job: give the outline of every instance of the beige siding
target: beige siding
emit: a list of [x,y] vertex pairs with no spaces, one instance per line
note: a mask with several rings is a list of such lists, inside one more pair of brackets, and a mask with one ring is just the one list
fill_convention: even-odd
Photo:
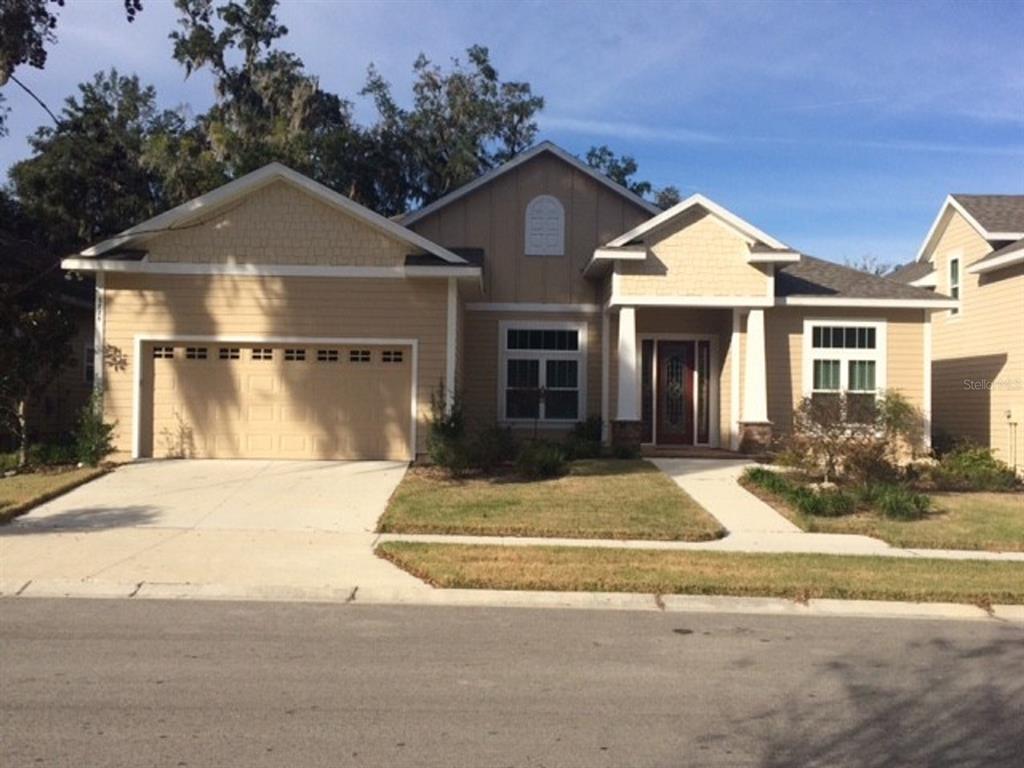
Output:
[[[417,232],[447,247],[479,247],[486,252],[485,291],[488,302],[510,302],[591,303],[595,301],[595,285],[581,274],[596,247],[649,218],[649,213],[563,161],[547,154],[541,154],[412,225]],[[565,213],[565,256],[526,256],[524,252],[525,208],[531,200],[542,193],[559,198]]]
[[395,266],[403,264],[405,255],[417,249],[382,233],[347,213],[326,204],[284,181],[276,181],[207,216],[199,226],[187,225],[178,230],[162,234],[146,242],[150,261],[169,262],[310,265]]
[[[1005,460],[1024,465],[1024,266],[1019,265],[983,275],[969,274],[967,268],[991,251],[991,246],[955,211],[936,244],[932,257],[937,272],[939,293],[949,293],[949,259],[960,257],[961,311],[955,315],[946,310],[933,313],[933,422],[936,430],[954,437],[967,438],[992,448]],[[1015,446],[1010,422],[1018,423]]]
[[900,391],[916,407],[924,409],[924,337],[923,310],[826,308],[818,309],[791,307],[770,309],[766,314],[766,345],[768,416],[778,434],[791,429],[793,408],[803,398],[803,323],[806,318],[819,318],[842,322],[846,320],[885,320],[887,330],[886,387]]
[[117,421],[116,446],[120,452],[130,452],[132,439],[133,377],[138,361],[134,359],[134,338],[140,334],[282,337],[408,338],[419,340],[417,393],[418,413],[418,451],[424,450],[430,395],[445,375],[446,280],[266,278],[210,276],[150,276],[111,274],[107,278],[105,328],[109,352],[106,373],[106,416]]
[[466,362],[464,378],[464,403],[467,424],[471,430],[494,425],[499,417],[498,398],[500,341],[499,334],[500,323],[504,321],[520,321],[532,324],[546,322],[560,323],[579,322],[586,324],[586,412],[581,417],[601,415],[601,327],[600,314],[523,314],[469,310],[466,314],[464,351]]
[[616,264],[618,293],[623,296],[729,296],[766,297],[769,289],[769,277],[762,269],[748,263],[749,249],[745,239],[714,216],[695,210],[666,229],[655,232],[648,244],[648,257],[643,261],[623,261]]

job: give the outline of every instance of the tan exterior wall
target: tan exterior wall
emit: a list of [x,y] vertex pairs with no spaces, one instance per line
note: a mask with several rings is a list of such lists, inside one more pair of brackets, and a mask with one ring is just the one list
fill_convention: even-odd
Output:
[[[586,412],[580,417],[596,416],[601,414],[601,323],[599,314],[514,313],[468,310],[466,314],[464,350],[466,362],[464,377],[464,402],[467,427],[472,430],[494,425],[499,417],[498,398],[500,342],[499,333],[500,323],[507,321],[520,321],[532,324],[546,322],[560,323],[569,322],[586,323]],[[557,427],[541,425],[540,429],[546,434],[566,430],[564,426]],[[531,425],[516,428],[533,430]]]
[[[543,153],[412,225],[412,229],[445,247],[479,247],[486,251],[485,286],[486,302],[594,303],[596,299],[594,283],[582,276],[582,271],[591,258],[595,248],[650,217],[648,212],[559,159]],[[524,254],[525,208],[531,200],[541,194],[553,195],[561,202],[565,213],[565,256],[528,256]]]
[[444,377],[447,282],[443,279],[332,279],[108,274],[106,283],[105,332],[109,352],[105,375],[105,409],[108,419],[117,421],[116,446],[123,456],[132,448],[133,375],[139,361],[134,359],[134,339],[139,334],[283,337],[409,338],[419,340],[417,393],[418,419],[418,452],[424,451],[430,396]]
[[668,229],[655,232],[652,240],[648,242],[648,257],[643,261],[624,261],[616,263],[618,294],[624,296],[728,296],[767,297],[770,284],[768,274],[759,267],[748,263],[749,249],[745,239],[710,214],[693,211]]
[[405,255],[417,251],[412,246],[385,235],[352,216],[315,198],[284,181],[276,181],[207,216],[200,226],[187,225],[178,231],[164,233],[146,242],[150,262],[308,265],[397,266],[404,263]]
[[819,318],[841,322],[847,320],[885,320],[887,329],[886,388],[899,390],[913,405],[925,411],[925,358],[923,310],[781,307],[766,311],[766,348],[768,416],[776,433],[785,433],[791,428],[793,407],[803,398],[803,323],[806,318]]
[[966,438],[992,448],[1000,458],[1021,468],[1024,464],[1024,266],[1018,265],[982,275],[970,274],[966,269],[991,251],[991,246],[955,211],[931,254],[938,278],[938,292],[949,293],[949,260],[959,255],[961,311],[957,315],[947,310],[933,312],[933,421],[935,429],[952,437]]

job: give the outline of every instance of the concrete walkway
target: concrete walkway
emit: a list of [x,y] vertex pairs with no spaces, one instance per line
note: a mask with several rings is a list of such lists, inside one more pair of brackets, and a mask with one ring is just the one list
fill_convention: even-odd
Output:
[[719,551],[781,553],[810,553],[844,555],[869,555],[903,558],[928,558],[958,560],[1024,561],[1024,552],[988,552],[971,550],[915,549],[893,547],[881,540],[862,535],[806,533],[737,483],[749,461],[730,459],[651,459],[653,463],[670,477],[724,526],[729,533],[723,539],[706,542],[549,538],[439,535],[387,534],[380,536],[379,541],[411,541],[458,544],[491,544],[507,546],[563,546],[641,549],[671,551]]

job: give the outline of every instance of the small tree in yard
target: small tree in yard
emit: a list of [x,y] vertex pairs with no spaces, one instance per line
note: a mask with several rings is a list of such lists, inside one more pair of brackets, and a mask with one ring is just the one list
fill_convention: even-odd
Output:
[[871,407],[866,408],[860,396],[843,393],[821,398],[805,398],[794,412],[793,431],[786,441],[786,453],[798,466],[828,482],[847,474],[861,481],[889,480],[897,473],[897,468],[904,458],[912,457],[920,448],[923,440],[923,419],[919,411],[897,392],[889,390],[875,400]]
[[47,387],[67,363],[70,356],[74,325],[58,291],[60,275],[54,264],[41,263],[36,253],[24,254],[25,242],[9,233],[0,232],[0,243],[4,248],[5,256],[0,268],[0,426],[15,437],[19,452],[19,467],[27,463],[29,429],[27,414],[30,401]]

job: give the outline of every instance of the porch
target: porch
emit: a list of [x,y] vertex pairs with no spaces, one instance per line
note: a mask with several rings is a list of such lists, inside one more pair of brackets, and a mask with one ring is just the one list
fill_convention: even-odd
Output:
[[772,432],[767,416],[767,381],[765,355],[764,307],[623,306],[606,311],[606,388],[608,403],[602,403],[610,428],[608,438],[612,443],[640,446],[645,454],[658,455],[681,451],[733,451],[756,452],[765,448]]

